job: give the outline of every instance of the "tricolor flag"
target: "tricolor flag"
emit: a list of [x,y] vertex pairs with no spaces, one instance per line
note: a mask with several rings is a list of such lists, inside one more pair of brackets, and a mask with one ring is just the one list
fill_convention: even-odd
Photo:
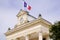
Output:
[[28,4],[24,1],[24,7],[28,9],[29,10],[31,10],[31,6],[30,5],[26,5]]

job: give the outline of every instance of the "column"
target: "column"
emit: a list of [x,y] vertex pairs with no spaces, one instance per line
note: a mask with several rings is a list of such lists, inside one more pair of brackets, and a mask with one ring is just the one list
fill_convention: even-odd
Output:
[[42,33],[39,33],[39,40],[42,40]]
[[46,39],[46,40],[50,40],[50,39],[49,35]]
[[25,36],[25,40],[29,40],[29,37],[27,36]]
[[15,39],[10,39],[13,40],[17,40]]
[[20,40],[20,38],[16,38],[15,40]]

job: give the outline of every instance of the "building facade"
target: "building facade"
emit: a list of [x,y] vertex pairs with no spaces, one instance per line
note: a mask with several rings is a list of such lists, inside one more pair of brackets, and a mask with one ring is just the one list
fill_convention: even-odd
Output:
[[41,16],[40,14],[38,18],[36,18],[29,14],[29,12],[23,10],[19,10],[21,11],[17,14],[18,22],[13,29],[9,30],[5,33],[6,37],[7,40],[49,40],[50,39],[49,34],[49,29],[52,24],[46,20],[41,17]]

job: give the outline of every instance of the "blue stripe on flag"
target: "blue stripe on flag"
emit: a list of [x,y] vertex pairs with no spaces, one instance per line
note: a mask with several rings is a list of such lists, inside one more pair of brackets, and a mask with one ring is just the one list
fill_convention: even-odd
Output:
[[27,7],[27,3],[25,1],[24,3],[24,7]]

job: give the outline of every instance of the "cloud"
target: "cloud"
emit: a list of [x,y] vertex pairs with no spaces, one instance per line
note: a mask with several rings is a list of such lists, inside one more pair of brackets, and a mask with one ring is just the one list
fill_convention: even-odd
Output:
[[[7,31],[8,27],[12,27],[10,28],[14,27],[15,23],[17,23],[16,15],[22,7],[23,10],[24,8],[24,6],[22,5],[24,5],[22,0],[0,0],[0,32],[1,34]],[[31,5],[32,9],[33,10],[29,11],[31,15],[35,16],[36,18],[40,12],[43,16],[43,18],[47,19],[49,21],[53,22],[57,20],[60,20],[60,0],[26,0],[27,4],[30,5]],[[0,37],[1,39],[1,35]],[[2,32],[1,33],[1,31],[2,31]],[[2,37],[2,39],[3,39],[3,38]]]
[[22,3],[21,0],[0,0],[0,9],[1,7],[4,8],[14,8],[18,9],[21,8]]
[[6,40],[6,38],[4,34],[1,34],[0,36],[0,40]]
[[0,6],[5,7],[9,6],[9,0],[0,0]]

